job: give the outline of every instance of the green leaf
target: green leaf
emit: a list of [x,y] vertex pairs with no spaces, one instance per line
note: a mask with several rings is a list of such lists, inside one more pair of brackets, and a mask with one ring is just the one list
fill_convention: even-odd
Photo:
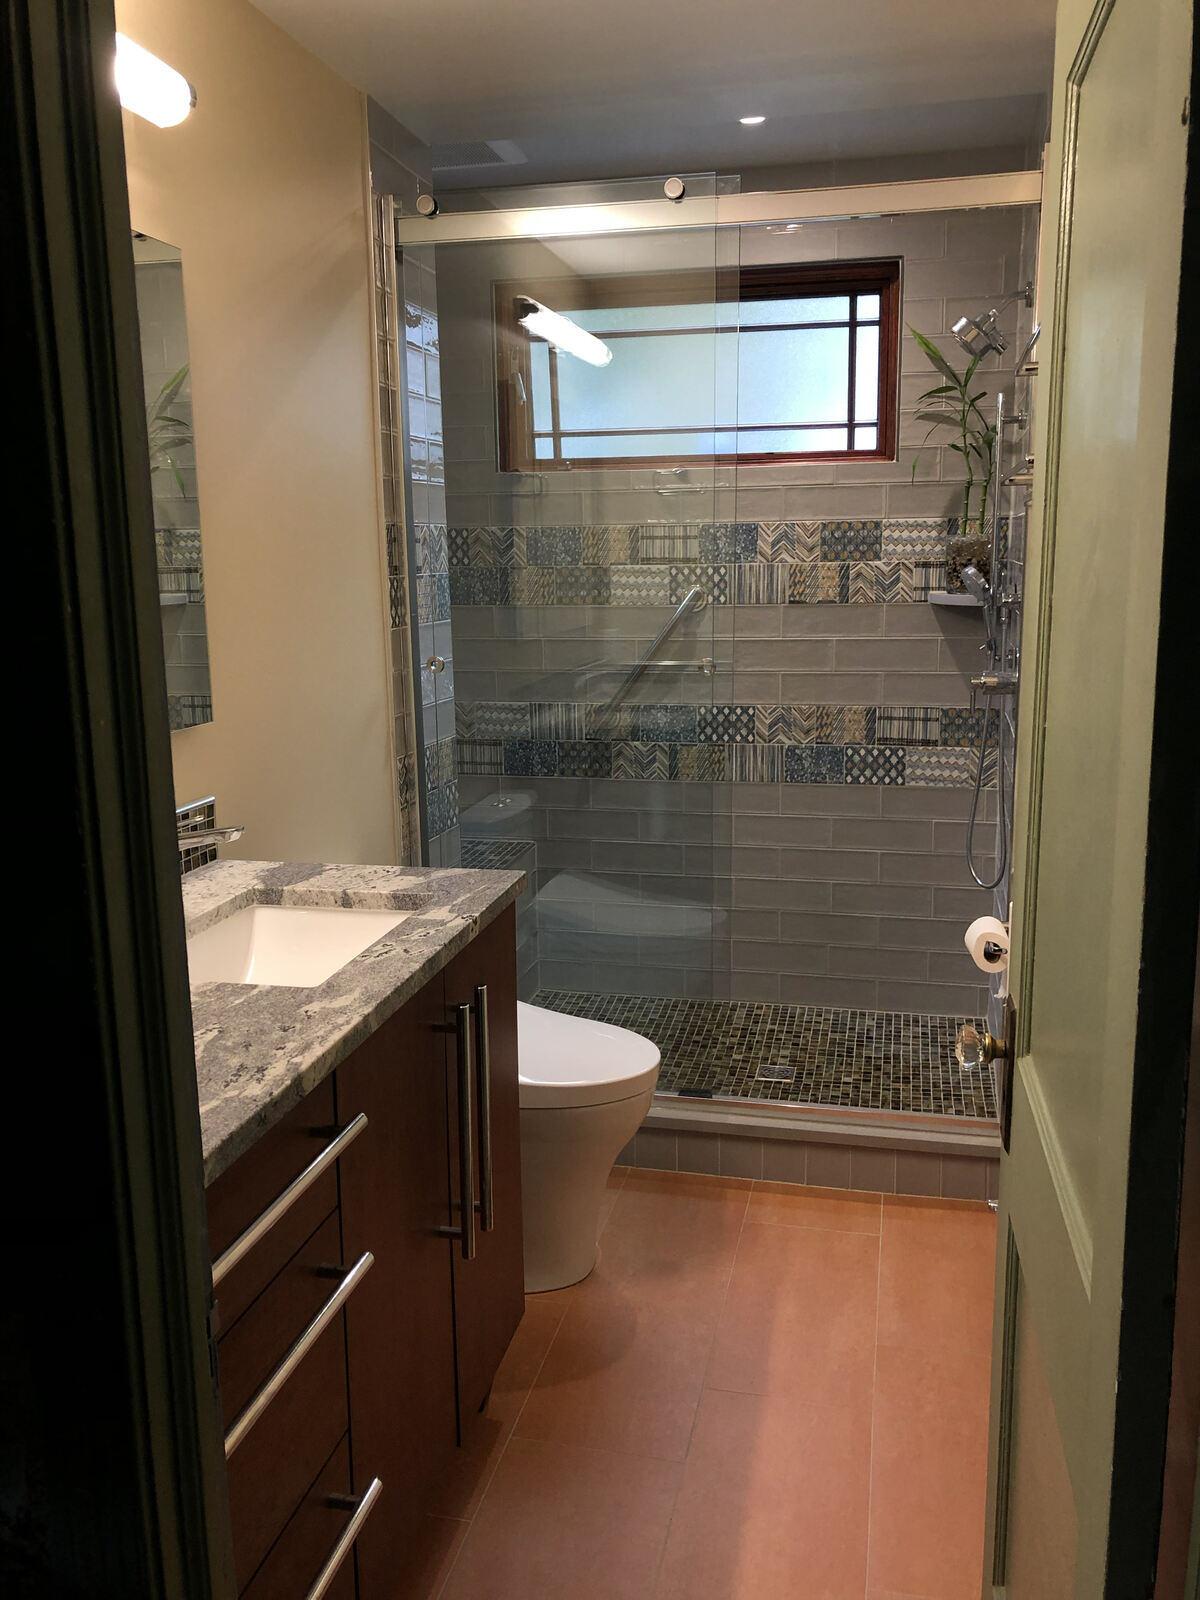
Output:
[[961,386],[962,380],[937,345],[908,324],[909,331],[922,351],[933,366],[952,382],[956,389]]

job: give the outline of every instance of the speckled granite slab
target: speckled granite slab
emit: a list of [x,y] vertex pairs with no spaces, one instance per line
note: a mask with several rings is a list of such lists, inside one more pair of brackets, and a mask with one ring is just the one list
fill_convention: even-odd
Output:
[[526,880],[521,872],[230,861],[218,862],[187,875],[181,882],[186,926],[189,936],[252,904],[407,910],[408,918],[314,989],[205,982],[191,988],[205,1180],[210,1183],[292,1108],[520,894]]

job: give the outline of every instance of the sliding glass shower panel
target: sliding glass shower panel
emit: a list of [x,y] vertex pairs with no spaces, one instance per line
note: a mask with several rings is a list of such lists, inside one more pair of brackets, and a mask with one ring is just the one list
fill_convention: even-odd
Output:
[[733,414],[721,391],[736,380],[736,342],[726,336],[715,208],[695,205],[715,193],[715,180],[688,177],[689,227],[661,231],[599,226],[646,193],[646,184],[589,186],[583,206],[546,212],[545,232],[435,245],[444,428],[449,602],[455,671],[457,793],[464,862],[523,864],[530,876],[521,964],[523,994],[708,998],[721,988],[727,966],[727,875],[717,854],[728,814],[716,795],[727,776],[712,707],[729,698],[729,631],[732,473],[721,423]]

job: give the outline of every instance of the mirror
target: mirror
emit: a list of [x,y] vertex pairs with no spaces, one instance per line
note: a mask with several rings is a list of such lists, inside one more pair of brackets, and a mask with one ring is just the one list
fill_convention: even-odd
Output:
[[181,256],[175,247],[135,231],[133,238],[136,292],[146,406],[160,606],[170,722],[172,732],[212,720],[199,507],[193,441],[190,373]]

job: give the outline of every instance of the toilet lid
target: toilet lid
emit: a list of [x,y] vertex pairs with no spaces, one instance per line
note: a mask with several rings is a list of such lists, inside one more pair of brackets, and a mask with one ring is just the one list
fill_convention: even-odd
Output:
[[639,1034],[609,1024],[554,1012],[521,1002],[517,1002],[520,1103],[522,1107],[584,1106],[616,1102],[654,1089],[661,1059],[659,1048]]

